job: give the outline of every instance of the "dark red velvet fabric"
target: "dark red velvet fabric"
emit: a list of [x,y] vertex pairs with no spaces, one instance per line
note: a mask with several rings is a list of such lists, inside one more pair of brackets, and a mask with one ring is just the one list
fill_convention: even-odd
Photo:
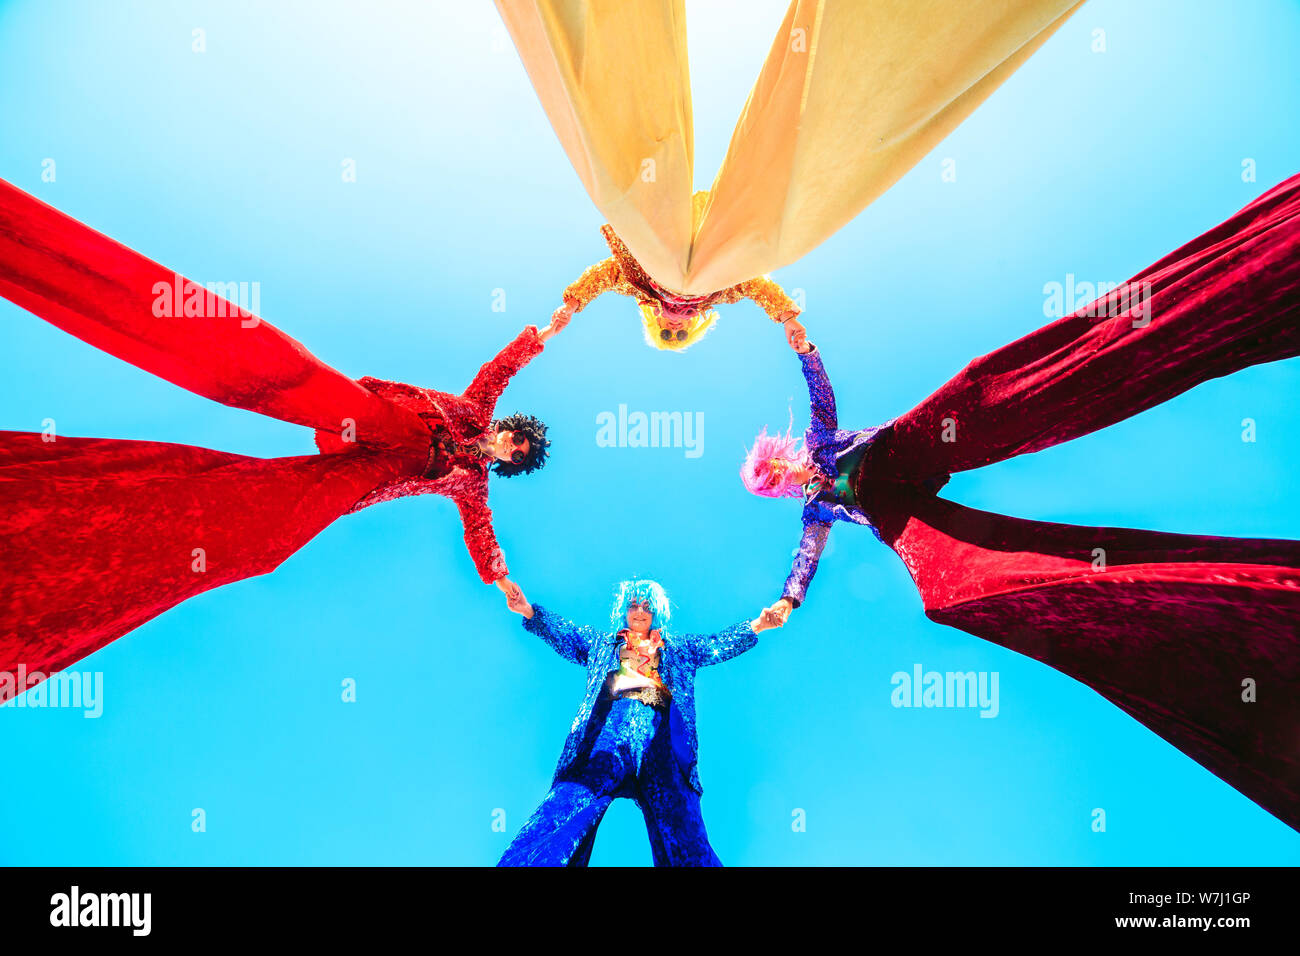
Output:
[[[1300,542],[1168,534],[1140,530],[1075,526],[1003,517],[895,486],[875,497],[875,508],[883,538],[903,559],[917,586],[928,617],[1032,657],[1089,686],[1292,827],[1300,827]],[[1247,679],[1255,683],[1256,702],[1242,700]]]
[[[1140,273],[1112,295],[1117,306],[1126,292],[1145,290],[1150,320],[1101,314],[1081,310],[974,361],[924,401],[896,421],[888,446],[893,475],[919,479],[971,469],[1079,437],[1161,403],[1202,382],[1251,365],[1293,356],[1300,340],[1300,178],[1298,174],[1278,185],[1237,214]],[[1103,301],[1094,312],[1119,311]]]
[[[183,445],[0,432],[0,672],[48,675],[66,667],[181,601],[210,588],[271,571],[338,517],[366,504],[407,494],[439,492],[455,499],[465,525],[465,540],[484,581],[507,574],[487,505],[487,468],[430,465],[431,428],[444,424],[459,441],[471,441],[490,426],[496,401],[511,376],[544,347],[531,325],[483,367],[462,396],[375,381],[370,388],[329,367],[276,328],[0,180],[0,295],[97,347],[207,398],[316,429],[321,455],[258,459]],[[12,696],[10,682],[3,682],[0,697]],[[398,400],[396,393],[418,395],[418,401]]]
[[[974,362],[895,424],[864,462],[856,487],[886,543],[900,555],[917,585],[927,616],[1040,660],[1091,687],[1291,826],[1300,829],[1300,542],[1199,536],[1021,520],[970,509],[923,492],[920,480],[984,465],[1082,436],[1168,399],[1202,381],[1255,364],[1300,355],[1300,182],[1298,175],[1134,279],[1151,282],[1150,321],[1135,327],[1132,315],[1076,315],[1056,322]],[[1255,682],[1257,700],[1243,701],[1245,681]]]

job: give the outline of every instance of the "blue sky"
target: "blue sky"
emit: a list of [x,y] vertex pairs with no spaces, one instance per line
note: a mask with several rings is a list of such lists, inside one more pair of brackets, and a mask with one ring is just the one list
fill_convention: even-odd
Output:
[[[262,315],[343,371],[456,390],[526,323],[544,323],[565,284],[605,253],[596,212],[560,149],[496,15],[488,3],[0,2],[0,176],[195,280],[259,282]],[[530,637],[471,568],[451,502],[426,496],[385,504],[339,521],[273,574],[205,594],[152,621],[79,665],[105,675],[102,718],[61,710],[0,710],[9,785],[0,792],[7,864],[492,864],[543,795],[583,688],[583,674]],[[746,656],[701,674],[697,689],[705,820],[726,864],[1297,864],[1300,836],[1087,688],[1038,663],[925,619],[903,564],[864,529],[838,527],[805,607]],[[824,352],[844,424],[865,427],[904,412],[972,358],[1042,325],[1045,283],[1123,280],[1300,169],[1300,5],[1290,0],[1092,0],[1026,66],[901,182],[825,244],[775,277],[806,296],[809,335]],[[636,573],[664,583],[682,629],[720,629],[777,598],[798,533],[798,504],[746,496],[735,470],[757,428],[807,416],[800,367],[776,330],[749,304],[727,308],[707,343],[677,357],[644,348],[630,301],[607,296],[587,310],[519,377],[498,408],[532,410],[552,424],[553,460],[539,475],[493,485],[492,506],[513,574],[530,598],[581,622],[604,621],[615,582]],[[1300,537],[1292,478],[1300,469],[1300,366],[1294,359],[1209,383],[1139,417],[1073,443],[955,478],[944,495],[972,506],[1028,518],[1238,536]],[[1,301],[0,429],[36,430],[53,417],[61,434],[163,440],[269,457],[311,452],[308,431],[208,402],[123,364]],[[785,5],[777,1],[689,4],[699,187],[708,186]],[[998,672],[1001,712],[891,707],[891,674],[923,668]],[[597,417],[619,408],[703,415],[703,453],[599,446]],[[623,800],[606,816],[592,864],[647,864],[650,854],[638,810]],[[343,679],[357,681],[357,703],[340,702]],[[940,181],[942,159],[956,160],[957,182]],[[1245,417],[1257,420],[1257,442],[1240,440]],[[193,809],[206,811],[207,832],[191,831]],[[1090,829],[1096,807],[1107,811],[1106,833]],[[342,182],[343,160],[356,160],[357,182]],[[205,30],[206,53],[191,50],[193,29]],[[1254,160],[1258,181],[1242,181],[1242,160]],[[43,160],[55,159],[56,181],[41,181]]]

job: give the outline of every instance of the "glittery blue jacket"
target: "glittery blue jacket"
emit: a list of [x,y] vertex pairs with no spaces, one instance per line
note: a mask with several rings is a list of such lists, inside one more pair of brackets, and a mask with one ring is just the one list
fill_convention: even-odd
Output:
[[[658,674],[673,695],[669,715],[673,750],[683,773],[696,793],[702,793],[697,771],[698,747],[694,699],[694,676],[699,668],[724,662],[754,647],[758,640],[748,620],[733,625],[714,635],[661,633],[664,644],[660,651]],[[556,770],[556,778],[569,767],[579,755],[588,723],[609,673],[618,669],[620,648],[625,641],[616,634],[604,633],[590,627],[577,626],[537,604],[532,617],[523,619],[523,628],[541,638],[562,657],[587,669],[586,693],[572,724]]]
[[[805,446],[813,462],[823,474],[833,477],[838,473],[840,459],[871,443],[877,435],[891,427],[892,422],[858,431],[838,429],[835,395],[816,346],[800,356],[810,395],[811,423],[804,435]],[[828,489],[806,495],[802,514],[803,534],[782,594],[798,607],[803,601],[834,522],[846,521],[871,527],[879,539],[879,534],[860,508],[838,502]]]

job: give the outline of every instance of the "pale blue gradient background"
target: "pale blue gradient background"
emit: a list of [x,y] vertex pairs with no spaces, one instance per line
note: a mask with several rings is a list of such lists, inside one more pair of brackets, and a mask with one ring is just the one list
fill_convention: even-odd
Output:
[[[0,0],[0,176],[195,280],[261,282],[261,314],[342,370],[456,390],[526,323],[544,323],[564,284],[604,254],[599,217],[565,158],[489,3],[79,3]],[[492,864],[543,795],[583,685],[583,675],[525,632],[472,570],[450,501],[424,496],[343,518],[273,574],[205,594],[165,614],[82,663],[106,674],[106,714],[3,709],[0,862],[15,864]],[[1038,663],[925,619],[902,563],[863,529],[839,527],[804,610],[745,657],[701,675],[699,693],[705,821],[725,863],[748,864],[1295,864],[1300,836],[1085,687]],[[1122,281],[1300,168],[1300,5],[1292,0],[1093,0],[930,157],[829,242],[776,277],[807,294],[807,322],[835,380],[844,424],[863,427],[905,411],[969,360],[1044,323],[1042,285],[1066,276]],[[716,629],[776,598],[798,533],[798,504],[745,496],[735,474],[742,448],[760,426],[807,414],[800,368],[776,330],[748,304],[728,308],[709,342],[680,357],[644,348],[630,301],[611,297],[592,306],[518,378],[499,408],[535,410],[553,425],[554,461],[537,477],[493,484],[492,503],[513,574],[531,598],[582,622],[604,619],[611,585],[632,572],[658,577],[676,601],[680,627]],[[1291,360],[1207,384],[1158,409],[1080,441],[955,479],[945,494],[969,505],[1030,518],[1213,534],[1300,537],[1294,478],[1300,467],[1300,365]],[[210,403],[104,355],[4,302],[0,428],[34,430],[53,417],[61,434],[167,440],[268,457],[311,452],[308,431]],[[699,183],[707,187],[785,6],[782,0],[689,4]],[[918,662],[928,669],[999,671],[1002,713],[891,708],[889,676]],[[705,454],[596,447],[595,416],[624,402],[632,409],[704,412]],[[622,801],[607,816],[592,863],[649,863],[640,813]],[[343,677],[359,681],[359,703],[338,702]],[[942,158],[957,159],[957,183],[940,182]],[[193,807],[207,810],[208,832],[190,832]],[[342,159],[356,159],[359,182],[341,183]],[[1089,829],[1094,806],[1108,811],[1107,833]],[[207,29],[207,53],[191,52],[192,28]],[[1258,183],[1241,182],[1242,158],[1258,162]],[[1256,444],[1239,440],[1244,417],[1259,423]],[[43,158],[57,160],[57,182],[40,182]],[[1090,52],[1093,29],[1105,28],[1108,52]],[[791,832],[793,809],[807,811],[807,833]],[[495,288],[507,290],[507,312],[490,310]],[[506,810],[506,833],[491,830],[493,809]]]

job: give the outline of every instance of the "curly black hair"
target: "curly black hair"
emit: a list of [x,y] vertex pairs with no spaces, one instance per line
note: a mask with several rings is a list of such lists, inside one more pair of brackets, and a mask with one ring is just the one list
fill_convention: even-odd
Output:
[[537,417],[517,412],[510,416],[500,419],[493,424],[493,429],[497,432],[505,431],[520,432],[526,435],[530,446],[528,455],[521,464],[497,461],[492,466],[495,473],[505,477],[511,477],[521,474],[528,474],[544,466],[550,444],[546,437],[547,426]]

